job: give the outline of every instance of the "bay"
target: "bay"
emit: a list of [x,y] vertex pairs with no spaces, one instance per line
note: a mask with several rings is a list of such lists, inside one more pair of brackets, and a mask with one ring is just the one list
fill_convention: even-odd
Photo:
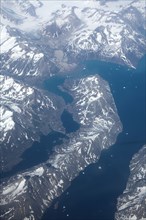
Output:
[[79,77],[97,74],[97,73],[107,81],[109,82],[111,89],[118,111],[121,120],[123,125],[123,132],[119,135],[115,144],[107,150],[102,152],[100,159],[97,164],[93,164],[86,168],[84,172],[81,172],[79,176],[72,182],[68,190],[59,198],[55,201],[51,208],[48,209],[42,219],[45,220],[49,219],[54,220],[63,220],[67,219],[72,220],[114,220],[114,215],[116,210],[117,198],[123,191],[125,189],[129,174],[129,165],[132,157],[142,146],[146,141],[146,94],[145,90],[146,86],[146,78],[145,74],[146,70],[146,56],[144,56],[136,69],[133,69],[115,64],[98,61],[90,61],[82,63],[84,69],[80,72],[76,74]]
[[[55,200],[53,205],[46,212],[42,219],[61,220],[69,219],[72,220],[113,220],[118,196],[122,193],[125,188],[129,173],[129,164],[132,157],[142,146],[146,141],[146,130],[145,126],[146,118],[146,94],[145,89],[146,84],[145,73],[146,67],[145,65],[146,55],[140,62],[137,68],[133,69],[115,64],[99,61],[94,61],[92,60],[81,63],[82,68],[70,77],[75,79],[91,75],[98,74],[108,82],[110,86],[118,111],[121,120],[123,125],[123,132],[119,135],[116,144],[107,150],[102,152],[100,159],[97,164],[93,164],[86,168],[72,183],[66,192],[59,198]],[[22,156],[22,161],[12,170],[4,175],[3,177],[8,177],[26,169],[30,168],[47,160],[52,148],[57,144],[61,144],[65,136],[59,133],[53,133],[46,136],[42,136],[39,143],[35,141],[31,148],[27,149]],[[55,94],[60,96],[65,100],[66,104],[72,103],[73,97],[64,90],[61,87],[66,77],[60,77],[56,76],[45,82],[44,88]],[[67,133],[76,131],[80,126],[73,120],[72,116],[66,112],[64,116],[61,118]]]

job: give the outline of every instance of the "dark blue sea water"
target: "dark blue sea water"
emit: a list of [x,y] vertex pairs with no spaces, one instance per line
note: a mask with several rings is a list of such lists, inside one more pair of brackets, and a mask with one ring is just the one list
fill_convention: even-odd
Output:
[[71,113],[70,113],[66,110],[64,110],[61,116],[61,120],[63,125],[65,129],[67,134],[73,132],[74,132],[80,128],[80,126],[77,122],[73,120],[73,117]]
[[[145,90],[146,86],[146,80],[145,76],[146,68],[145,63],[146,55],[140,62],[136,70],[110,63],[98,61],[87,61],[81,64],[81,66],[85,67],[73,74],[72,78],[81,77],[87,75],[99,74],[106,80],[109,82],[111,89],[118,111],[121,120],[123,125],[123,132],[118,137],[116,144],[103,152],[98,163],[89,166],[74,180],[66,192],[64,192],[62,196],[55,201],[56,205],[48,209],[42,219],[47,220],[113,220],[116,207],[117,197],[122,193],[125,188],[129,173],[129,164],[132,157],[142,146],[146,141],[146,130],[145,126],[146,120],[146,94]],[[41,137],[40,143],[36,142],[32,145],[32,147],[26,150],[22,156],[22,161],[8,173],[4,173],[3,177],[10,176],[47,160],[53,147],[57,144],[61,144],[64,138],[68,138],[67,134],[73,132],[79,128],[79,125],[73,120],[72,115],[65,110],[61,118],[63,124],[66,129],[66,135],[60,133],[54,132],[46,136]],[[64,98],[66,104],[73,102],[73,97],[60,87],[66,77],[54,77],[44,82],[44,88]]]
[[117,197],[122,193],[125,188],[129,173],[129,164],[132,157],[142,146],[146,141],[146,90],[145,92],[146,84],[146,55],[140,62],[138,66],[135,70],[115,64],[98,61],[89,61],[81,64],[87,68],[75,75],[79,77],[85,75],[89,75],[98,73],[100,75],[109,82],[111,89],[118,111],[121,120],[123,125],[123,132],[118,137],[117,141],[114,146],[103,152],[98,163],[89,166],[74,180],[68,190],[58,199],[54,203],[51,208],[48,209],[43,218],[43,220],[67,220],[113,220],[116,209]]
[[[9,171],[4,173],[1,173],[1,179],[4,178],[9,177],[16,174],[17,173],[30,168],[43,162],[47,161],[49,157],[52,152],[53,148],[57,145],[58,145],[62,144],[64,140],[69,138],[67,135],[70,133],[74,132],[80,128],[80,125],[75,121],[74,120],[72,114],[70,113],[65,109],[62,114],[60,119],[65,129],[65,134],[58,132],[53,131],[47,135],[41,135],[39,143],[38,141],[36,141],[34,142],[31,147],[26,150],[21,156],[22,161],[15,166]],[[63,95],[65,95],[67,103],[72,100],[69,98],[68,100],[68,97],[72,97],[70,95],[64,92]],[[56,85],[56,90],[58,90],[57,83]]]
[[56,144],[59,145],[63,143],[63,140],[68,138],[67,136],[61,133],[57,132],[52,132],[47,135],[42,135],[39,142],[35,141],[30,148],[27,149],[21,156],[22,161],[15,166],[9,171],[4,173],[1,173],[1,178],[4,178],[9,177],[16,174],[17,173],[30,168],[32,167],[48,160],[49,156],[50,155],[53,148]]
[[[80,128],[80,125],[75,121],[74,120],[72,114],[70,113],[65,109],[62,114],[60,119],[65,129],[65,134],[58,132],[53,131],[47,135],[41,135],[39,143],[38,140],[34,142],[31,147],[26,150],[21,156],[22,161],[15,166],[9,171],[0,174],[1,178],[1,179],[9,177],[24,170],[28,169],[34,166],[44,162],[48,160],[50,155],[52,152],[53,148],[57,145],[58,145],[62,144],[65,139],[68,139],[68,134],[74,132]],[[73,97],[66,92],[59,89],[59,85],[61,85],[64,81],[65,80],[61,77],[57,77],[55,82],[55,78],[54,77],[44,83],[44,88],[55,94],[57,94],[60,96],[62,96],[66,104],[71,102],[73,101]]]
[[73,101],[73,97],[68,93],[61,88],[63,87],[59,87],[64,83],[65,79],[65,77],[60,76],[60,77],[58,76],[56,77],[54,77],[50,78],[44,82],[44,89],[48,90],[48,91],[53,93],[57,95],[62,97],[64,100],[66,104],[71,103]]

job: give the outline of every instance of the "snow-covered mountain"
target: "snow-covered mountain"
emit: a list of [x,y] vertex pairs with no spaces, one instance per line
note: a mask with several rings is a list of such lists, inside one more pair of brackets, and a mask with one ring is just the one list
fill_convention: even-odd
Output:
[[[138,1],[116,1],[108,3],[108,2],[103,3],[99,1],[82,2],[78,1],[61,2],[57,4],[52,1],[13,1],[10,5],[8,1],[2,1],[1,22],[2,26],[1,57],[2,69],[7,74],[22,77],[32,77],[56,74],[56,70],[59,72],[63,72],[68,71],[75,67],[78,62],[82,59],[88,59],[92,58],[115,62],[132,67],[134,67],[146,51],[145,38],[145,33],[146,29],[145,22],[145,6],[144,1]],[[21,22],[16,22],[14,17],[20,17]],[[30,12],[29,8],[33,8],[34,12]]]
[[[45,78],[61,73],[65,73],[70,71],[77,67],[81,60],[90,59],[100,59],[134,67],[146,51],[145,44],[145,6],[144,1],[112,1],[108,2],[94,1],[62,1],[57,3],[52,1],[45,1],[41,0],[33,1],[29,0],[25,1],[18,0],[10,1],[6,0],[1,2],[1,72],[3,79],[1,83],[3,87],[10,82],[17,80],[17,86],[19,82],[25,87],[37,87],[38,82],[43,82]],[[12,110],[9,99],[5,105]],[[2,139],[6,143],[10,139]],[[13,126],[9,126],[9,132],[11,127],[13,131]],[[3,137],[8,137],[6,132]],[[4,111],[1,113],[3,117]],[[2,123],[5,123],[3,119]],[[11,89],[11,84],[9,89]],[[7,78],[6,76],[12,79]]]
[[1,4],[1,10],[2,18],[1,22],[3,23],[7,23],[8,21],[14,24],[21,24],[25,22],[25,20],[35,17],[35,18],[37,17],[36,10],[38,8],[42,6],[42,5],[41,1],[37,0],[33,1],[27,0],[24,1],[20,0],[8,1],[10,0],[3,0]]
[[39,140],[41,134],[48,134],[51,130],[60,131],[64,129],[60,120],[61,113],[66,108],[72,113],[74,118],[81,126],[79,130],[70,136],[69,140],[65,142],[59,147],[54,148],[54,152],[47,162],[3,181],[0,189],[1,191],[2,219],[32,219],[37,216],[40,217],[53,200],[63,192],[73,178],[89,164],[97,161],[99,157],[101,150],[108,147],[114,143],[122,127],[118,115],[108,84],[97,76],[92,76],[78,80],[72,81],[68,80],[64,85],[68,92],[73,96],[74,100],[71,105],[66,106],[62,99],[52,94],[41,89],[42,82],[52,76],[62,74],[69,73],[78,68],[81,60],[94,59],[99,59],[113,62],[131,67],[135,67],[145,52],[145,32],[146,28],[145,23],[145,6],[144,1],[86,1],[71,1],[15,0],[11,1],[7,0],[2,0],[0,5],[1,9],[1,17],[0,21],[1,27],[1,53],[0,100],[0,135],[2,158],[1,170],[11,169],[20,159],[22,152],[32,145],[33,141]]
[[15,164],[18,163],[18,159],[26,148],[31,146],[33,141],[39,140],[39,136],[42,134],[47,134],[53,129],[57,131],[63,131],[62,125],[60,121],[60,117],[63,110],[63,101],[53,95],[37,89],[29,87],[21,82],[17,81],[12,78],[2,75],[0,75],[0,88],[1,92],[0,111],[0,133],[1,155],[1,162],[0,167],[2,171],[9,169]]
[[102,150],[107,148],[114,143],[115,143],[117,135],[121,132],[122,127],[117,112],[108,84],[98,76],[95,75],[73,81],[69,80],[65,81],[65,86],[74,98],[74,102],[70,105],[69,110],[73,112],[73,116],[81,125],[80,129],[75,132],[70,138],[61,145],[55,147],[53,152],[48,161],[35,167],[4,180],[0,188],[1,206],[1,219],[15,219],[20,220],[25,219],[40,219],[46,208],[50,206],[54,199],[60,195],[70,184],[71,181],[88,165],[97,161]]
[[130,174],[126,188],[123,193],[118,199],[117,212],[115,216],[115,220],[121,220],[125,219],[130,220],[142,220],[146,219],[146,145],[144,145],[140,151],[136,154],[134,156],[131,161],[130,166]]

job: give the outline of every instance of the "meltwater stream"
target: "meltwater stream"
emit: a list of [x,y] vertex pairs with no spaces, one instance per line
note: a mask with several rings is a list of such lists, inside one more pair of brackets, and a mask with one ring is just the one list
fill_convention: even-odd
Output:
[[89,75],[99,73],[103,78],[109,82],[123,127],[123,131],[119,136],[115,145],[111,147],[107,150],[102,152],[100,159],[97,164],[93,164],[86,168],[84,172],[81,172],[79,176],[74,180],[68,190],[59,198],[55,201],[51,208],[47,210],[42,220],[86,220],[114,220],[114,216],[116,209],[117,198],[122,193],[125,188],[129,173],[129,164],[132,157],[142,146],[146,141],[146,130],[145,126],[146,118],[146,95],[145,90],[146,82],[145,78],[146,62],[146,55],[140,62],[136,70],[114,64],[98,61],[88,61],[83,64],[85,67],[83,71],[78,73],[78,77],[82,77],[84,75]]

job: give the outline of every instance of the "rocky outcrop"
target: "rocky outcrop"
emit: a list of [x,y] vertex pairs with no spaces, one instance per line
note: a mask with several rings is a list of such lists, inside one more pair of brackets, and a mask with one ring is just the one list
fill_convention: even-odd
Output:
[[127,184],[126,188],[121,196],[118,198],[117,211],[115,215],[115,220],[124,220],[122,219],[131,220],[142,220],[146,219],[146,169],[146,145],[144,145],[137,154],[134,155],[131,161],[130,166],[130,175]]
[[65,86],[68,87],[70,94],[74,96],[74,102],[68,108],[73,114],[73,116],[81,126],[74,134],[70,135],[70,138],[61,145],[55,147],[48,161],[36,167],[30,169],[25,172],[16,175],[6,180],[4,180],[0,188],[1,206],[1,215],[2,219],[40,219],[46,208],[50,206],[54,199],[60,195],[69,186],[71,181],[86,167],[90,164],[95,162],[99,159],[101,151],[115,143],[118,134],[121,132],[122,128],[112,96],[108,84],[98,76],[91,76],[78,80],[70,81],[66,81]]
[[0,135],[1,155],[1,159],[0,170],[5,171],[10,169],[19,162],[21,154],[29,147],[31,146],[34,141],[39,141],[40,135],[42,134],[46,135],[52,130],[60,131],[64,132],[60,118],[64,108],[64,102],[59,98],[42,90],[30,87],[17,80],[17,81],[10,77],[0,75],[0,88],[1,92],[0,111]]

